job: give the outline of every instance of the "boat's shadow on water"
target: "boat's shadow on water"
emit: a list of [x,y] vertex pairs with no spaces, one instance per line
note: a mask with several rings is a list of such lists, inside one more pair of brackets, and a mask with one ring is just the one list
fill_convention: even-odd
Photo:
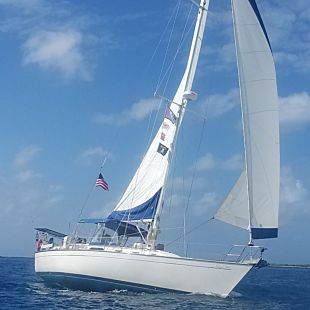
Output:
[[[61,304],[63,308],[74,308],[79,304],[81,308],[112,309],[197,309],[206,309],[206,307],[210,307],[213,309],[217,309],[218,307],[229,306],[232,299],[230,298],[225,299],[217,297],[204,295],[194,294],[162,293],[140,293],[121,290],[122,291],[116,290],[104,292],[87,292],[78,290],[68,289],[46,286],[42,284],[36,288],[36,292],[44,297],[44,303],[55,306],[55,304]],[[54,301],[56,300],[63,300],[60,302]],[[50,301],[51,302],[47,302],[46,298]]]
[[154,309],[204,309],[208,308],[213,309],[220,309],[236,305],[236,302],[246,298],[241,293],[234,291],[226,298],[210,295],[189,293],[157,292],[137,292],[125,290],[119,290],[115,289],[111,291],[100,292],[88,290],[80,290],[72,287],[68,288],[61,284],[55,284],[45,282],[37,277],[37,282],[32,285],[33,291],[37,294],[54,301],[58,299],[62,300],[62,307],[74,307],[73,303],[80,303],[89,308],[98,307],[101,309],[135,309],[139,308]]
[[24,306],[30,305],[29,308],[37,307],[58,309],[170,309],[257,309],[307,309],[310,301],[309,293],[310,291],[310,272],[303,270],[269,268],[265,268],[260,270],[253,270],[233,291],[228,298],[222,298],[213,296],[194,294],[162,293],[140,293],[123,290],[116,290],[104,292],[87,292],[79,290],[68,289],[57,285],[47,285],[38,277],[33,274],[27,279],[27,300],[23,299]]

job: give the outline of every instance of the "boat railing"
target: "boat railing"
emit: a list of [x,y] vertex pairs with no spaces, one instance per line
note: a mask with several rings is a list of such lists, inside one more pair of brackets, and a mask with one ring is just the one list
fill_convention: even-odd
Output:
[[256,264],[262,259],[262,255],[265,250],[265,248],[260,246],[250,245],[233,245],[229,250],[224,256],[222,260],[225,261],[240,263],[246,263],[244,262]]

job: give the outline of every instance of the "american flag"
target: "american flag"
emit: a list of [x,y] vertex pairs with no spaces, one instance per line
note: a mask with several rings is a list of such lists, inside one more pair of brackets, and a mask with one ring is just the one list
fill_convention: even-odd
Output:
[[96,187],[101,187],[103,189],[108,191],[109,189],[108,184],[104,179],[101,173],[100,172],[98,179],[96,181]]

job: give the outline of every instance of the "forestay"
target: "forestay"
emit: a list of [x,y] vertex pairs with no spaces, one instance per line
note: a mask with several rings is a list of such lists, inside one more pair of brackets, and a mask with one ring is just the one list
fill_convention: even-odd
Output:
[[[278,103],[275,68],[268,36],[256,4],[254,0],[232,0],[232,4],[236,50],[237,54],[243,125],[245,147],[246,173],[241,176],[215,217],[221,220],[240,227],[250,229],[253,239],[270,238],[277,237],[278,229],[279,185],[280,160],[279,149],[279,120]],[[239,222],[234,214],[238,214],[239,220],[241,209],[244,214],[240,217],[245,218],[250,215],[247,228],[243,220]],[[228,200],[232,201],[230,211],[227,207]]]

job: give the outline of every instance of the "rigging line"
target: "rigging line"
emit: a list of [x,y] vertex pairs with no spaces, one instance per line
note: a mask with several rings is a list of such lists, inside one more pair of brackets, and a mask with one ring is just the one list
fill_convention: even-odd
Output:
[[[192,4],[191,8],[188,13],[185,25],[184,26],[177,50],[178,51],[181,47],[183,40],[185,36],[187,25],[189,21],[189,17],[190,17],[192,10],[193,6]],[[176,57],[173,58],[171,65],[169,70],[168,68],[169,73],[163,90],[163,95],[165,94],[168,84],[170,80],[171,76],[174,66],[176,59]]]
[[179,11],[181,0],[179,0],[176,6],[175,11],[173,23],[169,38],[167,46],[165,52],[164,59],[162,64],[161,69],[157,83],[156,89],[155,93],[158,89],[160,84],[161,79],[165,64],[166,64],[166,60],[167,58],[168,52],[172,38],[172,34],[173,34],[176,21]]
[[169,72],[170,69],[173,65],[184,43],[191,32],[191,30],[195,23],[195,20],[193,20],[191,24],[186,33],[182,42],[180,42],[178,49],[177,49],[173,58],[167,69],[160,82],[154,93],[156,95],[158,91],[158,90]]
[[[183,148],[182,149],[182,153],[181,151],[182,157],[181,155],[182,159],[182,191],[183,209],[183,237],[184,235],[183,242],[183,249],[184,255],[186,251],[185,248],[185,242],[186,244],[185,236],[186,232],[185,225],[186,204],[185,189],[185,172],[184,168],[185,166],[184,161],[185,163],[184,156],[184,152]],[[183,147],[184,144],[184,133],[183,126],[181,129],[181,139],[182,147]]]
[[[175,15],[175,17],[173,27],[174,28],[175,21],[178,14],[179,9],[181,0],[179,0],[179,1],[174,8],[173,12],[170,17],[168,22],[164,30],[151,58],[146,68],[145,72],[147,72],[154,58],[168,28],[172,20],[174,15]],[[145,143],[148,135],[149,139],[147,143],[144,144],[149,145],[151,141],[151,137],[152,137],[154,131],[154,127],[162,104],[162,99],[157,110],[157,114],[153,123],[152,131],[151,129],[149,136],[148,134],[151,126],[151,122],[153,111],[149,114],[148,124],[145,136]],[[158,78],[156,89],[158,88],[158,85],[161,79],[162,72],[166,61],[167,52],[170,44],[170,40],[166,50],[165,58],[163,62],[160,74]],[[173,28],[172,31],[170,35],[170,39],[172,38]]]
[[[84,210],[88,202],[91,195],[95,188],[96,181],[94,181],[92,186],[88,193],[84,202],[81,207],[80,212],[77,218],[76,229],[75,227],[74,235],[76,234],[79,220],[80,220]],[[115,132],[114,139],[113,137],[111,149],[112,151],[114,147],[117,140],[117,138],[120,129],[118,128]],[[105,165],[110,154],[108,153],[106,153],[105,158],[104,158],[100,167],[100,173],[101,173],[104,166]]]
[[[159,116],[159,112],[161,108],[163,101],[161,98],[156,114],[155,119],[154,119],[152,128],[150,132],[149,137],[147,144],[147,149],[145,150],[149,150],[148,149],[151,144],[152,138],[155,128],[157,120]],[[149,120],[149,124],[150,126],[151,120],[151,114]],[[149,126],[148,127],[147,131],[148,129],[149,131]],[[144,156],[146,153],[145,151]]]
[[[189,31],[185,34],[185,32],[189,18],[191,11],[193,6],[191,6],[191,9],[188,15],[186,23],[182,33],[181,41],[178,48],[173,61],[170,65],[170,66],[165,75],[169,72],[170,72],[168,80],[166,84],[165,89],[166,89],[172,70],[174,62],[175,62],[176,56],[182,45],[184,41],[186,36],[188,35]],[[170,44],[175,25],[179,10],[181,1],[180,0],[177,6],[173,25],[172,30],[170,34],[169,43],[167,47],[166,52],[165,59],[163,63],[162,70],[166,61],[166,58],[167,54]],[[150,145],[152,136],[155,128],[156,121],[158,117],[161,105],[163,101],[161,99],[159,108],[157,110],[156,116],[154,121],[149,140],[148,145]],[[135,185],[133,189],[128,195],[133,194],[132,201],[131,205],[132,204],[133,204],[136,188],[136,186]],[[138,176],[140,168],[137,172],[136,183],[138,180]],[[150,114],[149,120],[149,124],[150,126],[150,122],[151,116]],[[147,151],[148,150],[146,150],[143,157],[146,155]],[[149,130],[149,126],[148,125],[148,129],[147,132]]]
[[[164,76],[161,80],[163,70],[166,63],[167,56],[170,45],[172,40],[172,36],[174,31],[175,26],[177,17],[179,12],[181,1],[182,0],[179,0],[176,7],[175,8],[175,15],[170,35],[163,62],[158,80],[156,88],[155,93],[156,94],[160,85],[162,81],[165,77],[167,73],[167,71]],[[163,102],[163,99],[161,99],[160,102],[153,124],[152,129],[149,136],[149,140],[147,144],[148,145],[150,145],[152,137],[154,132],[157,119],[158,119],[160,108]],[[165,91],[169,82],[175,60],[176,57],[174,57],[173,63],[169,65],[168,69],[169,73],[164,89],[164,93]],[[181,38],[181,43],[184,36],[185,31],[188,21],[188,16],[186,22]],[[149,121],[149,125],[150,125],[151,115],[150,113]],[[177,50],[180,48],[181,44],[180,42]],[[172,14],[170,19],[169,24],[172,18]],[[148,125],[148,129],[147,132],[149,130],[149,126]],[[168,105],[169,104],[167,104],[166,109]]]
[[[195,164],[192,179],[190,186],[187,203],[184,210],[184,249],[185,251],[186,243],[186,217],[190,201],[190,199],[195,178],[197,170],[197,161],[196,159]],[[204,118],[202,127],[199,141],[196,154],[196,158],[198,158],[198,154],[199,154],[203,138],[203,135],[205,127],[206,122],[206,118]]]
[[[150,130],[153,111],[149,114],[147,130],[145,131],[145,135],[144,140],[146,143],[147,147],[142,157],[142,159],[144,158],[147,152],[149,146],[150,146],[152,135],[154,131],[155,124],[158,117],[160,108],[162,104],[162,100],[161,100],[156,114],[152,129]],[[158,49],[169,26],[174,15],[175,15],[174,11],[178,11],[180,4],[180,0],[179,1],[175,7],[172,14],[171,15],[168,22],[162,35],[148,64],[145,71],[145,75],[155,56]],[[134,194],[136,186],[134,186],[134,189],[127,195],[133,194],[132,203],[134,198]],[[139,168],[138,168],[136,180],[136,183],[138,180]],[[149,137],[148,142],[147,139],[148,135]],[[127,200],[125,198],[123,201]],[[162,65],[162,69],[163,71],[163,67]],[[151,132],[150,133],[150,134],[147,133]]]
[[175,152],[175,156],[173,156],[173,158],[172,167],[173,167],[171,176],[173,177],[171,178],[173,181],[171,184],[170,195],[170,199],[168,209],[168,214],[170,217],[172,202],[173,195],[172,197],[174,190],[174,185],[175,185],[174,183],[176,171],[177,154],[177,152]]
[[[146,143],[147,146],[144,152],[142,158],[142,162],[145,157],[149,148],[151,145],[152,138],[155,127],[156,122],[158,118],[160,109],[163,102],[163,98],[162,100],[161,98],[159,106],[157,110],[156,114],[151,131],[149,135],[149,138],[147,144]],[[132,198],[131,205],[132,207],[135,196],[137,182],[138,182],[141,165],[141,163],[137,170],[135,177],[135,184],[133,188],[123,200],[123,204],[125,202],[128,197],[132,194]],[[146,141],[148,133],[147,135],[148,130],[149,131],[151,120],[151,113],[149,117],[149,120],[147,129],[144,140]]]
[[[160,46],[167,31],[171,21],[174,15],[173,13],[172,13],[168,21],[158,43],[157,44],[151,57],[149,62],[146,67],[145,71],[147,72],[149,69],[154,59]],[[174,12],[177,8],[178,3],[174,8],[173,10]]]
[[183,229],[183,226],[179,226],[181,227],[173,227],[165,228],[161,228],[161,231],[170,230]]
[[[186,231],[186,235],[188,235],[197,229],[206,224],[212,220],[214,219],[213,215],[212,217],[203,222],[198,225],[194,227],[190,230],[187,233]],[[167,244],[167,246],[171,245],[172,244],[179,240],[183,237],[183,233],[182,235],[178,237],[172,241]]]
[[96,181],[94,182],[93,182],[92,186],[88,193],[84,202],[85,203],[83,203],[78,216],[77,219],[75,227],[73,236],[75,236],[77,232],[78,224],[80,220],[84,210],[91,195],[95,188]]
[[[176,56],[181,48],[182,45],[185,39],[185,38],[189,32],[189,30],[188,30],[186,34],[186,31],[189,19],[190,16],[192,11],[193,6],[192,4],[191,8],[188,13],[185,25],[184,26],[179,44],[175,55],[172,61],[169,66],[165,75],[169,72],[166,82],[163,92],[163,94],[164,94],[168,85],[173,69],[176,58]],[[169,210],[169,214],[172,202],[172,194],[170,197]],[[168,101],[166,105],[166,110],[168,107],[169,102],[171,104],[172,101]],[[176,161],[176,156],[173,156],[173,160],[175,164]],[[161,102],[165,100],[167,100],[163,97],[161,97]],[[156,95],[158,88],[158,87],[157,86],[155,93]],[[174,175],[175,170],[174,168],[173,173]],[[184,179],[183,181],[183,188],[184,186]],[[172,190],[171,188],[171,194],[172,192],[173,188]],[[190,29],[192,27],[188,28]],[[173,153],[176,154],[176,152]]]
[[[192,113],[194,115],[198,117],[203,119],[207,119],[205,115],[203,115],[197,111],[194,111],[196,110],[189,108],[187,105],[186,110],[187,111],[188,111]],[[167,97],[156,94],[156,97],[160,98],[165,101],[169,103],[173,103],[178,106],[182,106],[181,105],[171,99],[167,98]],[[275,109],[274,111],[276,111]]]

